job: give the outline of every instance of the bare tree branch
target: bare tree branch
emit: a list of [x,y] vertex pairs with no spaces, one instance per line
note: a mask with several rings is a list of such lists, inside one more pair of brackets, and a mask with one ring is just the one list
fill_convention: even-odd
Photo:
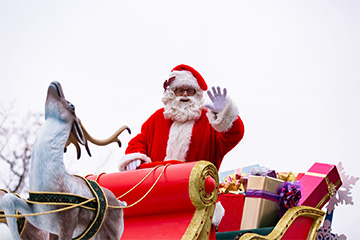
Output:
[[5,188],[10,191],[20,193],[28,190],[27,177],[29,173],[31,154],[31,149],[42,120],[42,114],[28,112],[25,116],[21,117],[17,116],[15,113],[11,112],[13,106],[11,105],[7,108],[1,106],[0,113],[0,184],[0,188]]

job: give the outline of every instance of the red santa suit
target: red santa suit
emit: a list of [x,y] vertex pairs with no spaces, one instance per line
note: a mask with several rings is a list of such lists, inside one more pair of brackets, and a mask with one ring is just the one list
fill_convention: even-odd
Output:
[[[244,126],[242,121],[238,115],[238,109],[231,99],[227,97],[224,89],[224,94],[216,93],[216,97],[221,100],[221,107],[219,111],[215,113],[211,109],[203,110],[203,91],[207,91],[207,85],[203,78],[196,70],[189,66],[181,64],[175,67],[170,75],[169,79],[164,82],[164,96],[162,100],[165,104],[165,108],[159,109],[142,125],[141,132],[130,141],[126,150],[125,155],[120,162],[120,171],[124,171],[129,163],[139,160],[143,163],[171,160],[178,160],[186,162],[205,160],[212,162],[219,169],[224,156],[233,148],[237,145],[242,138],[244,133]],[[196,93],[192,96],[183,95],[184,91],[179,95],[175,94],[176,89],[182,88],[187,87],[186,92],[190,89],[195,89]],[[175,110],[178,104],[177,100],[184,101],[187,103],[180,103],[181,107],[185,107],[186,112]]]
[[125,170],[126,165],[137,158],[145,162],[172,160],[180,160],[188,162],[193,161],[206,160],[211,162],[219,169],[221,163],[226,153],[236,146],[242,138],[244,133],[244,126],[242,121],[238,115],[238,111],[234,103],[228,97],[226,105],[223,111],[216,114],[210,111],[203,110],[199,119],[183,123],[164,118],[164,108],[158,110],[142,125],[141,132],[129,142],[125,155],[120,164],[120,170]]

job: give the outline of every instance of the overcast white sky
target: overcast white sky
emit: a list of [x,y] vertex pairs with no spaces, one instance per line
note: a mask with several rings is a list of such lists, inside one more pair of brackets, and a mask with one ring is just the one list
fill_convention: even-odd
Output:
[[[14,112],[43,112],[47,88],[51,81],[56,80],[62,84],[67,98],[75,104],[78,115],[91,134],[98,138],[106,138],[125,123],[133,130],[132,136],[125,133],[120,138],[124,146],[119,150],[115,144],[101,148],[91,145],[93,156],[76,161],[72,148],[66,155],[66,162],[70,172],[82,174],[117,171],[118,161],[124,154],[128,141],[140,131],[141,124],[157,109],[162,107],[162,85],[172,68],[182,63],[192,66],[200,72],[209,86],[219,86],[228,88],[228,95],[236,102],[245,125],[245,136],[236,148],[225,157],[221,171],[257,163],[279,171],[306,172],[314,162],[337,164],[340,160],[349,174],[359,176],[360,144],[360,64],[360,2],[356,0],[268,1],[136,1],[116,1],[112,0],[92,1],[10,1],[0,0],[0,104],[6,105],[16,100]],[[333,227],[335,233],[347,235],[349,240],[357,237],[354,223],[360,214],[359,185],[353,190],[355,206],[340,206],[335,212]]]

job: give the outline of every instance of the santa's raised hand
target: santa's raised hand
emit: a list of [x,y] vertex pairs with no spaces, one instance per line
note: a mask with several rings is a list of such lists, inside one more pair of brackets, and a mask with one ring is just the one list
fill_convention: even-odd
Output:
[[227,89],[225,88],[223,89],[223,93],[221,93],[221,89],[219,86],[217,88],[213,87],[212,88],[213,94],[209,89],[207,92],[208,95],[213,104],[214,105],[209,104],[205,104],[205,107],[209,108],[211,110],[215,113],[217,113],[221,112],[224,108],[226,104]]

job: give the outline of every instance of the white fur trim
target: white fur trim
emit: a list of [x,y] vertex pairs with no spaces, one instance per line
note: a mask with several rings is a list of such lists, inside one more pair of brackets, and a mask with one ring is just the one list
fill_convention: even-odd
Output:
[[207,116],[211,125],[213,126],[216,131],[221,132],[225,132],[230,129],[233,123],[236,119],[239,113],[238,109],[234,102],[228,97],[227,96],[226,103],[226,104],[223,110],[217,114],[208,109]]
[[141,160],[143,164],[144,163],[147,163],[152,162],[150,158],[144,154],[140,153],[129,153],[131,154],[126,154],[120,161],[119,170],[122,171],[126,171],[126,166],[131,162],[135,160]]
[[178,88],[184,86],[192,87],[198,91],[202,90],[201,89],[198,83],[196,78],[193,76],[191,72],[186,70],[178,71],[176,71],[176,70],[171,73],[169,78],[174,77],[176,78],[171,82],[170,87],[171,88]]
[[225,210],[221,203],[222,202],[218,202],[217,201],[216,206],[212,220],[212,224],[216,227],[219,226],[220,223],[222,219],[225,214]]
[[167,144],[166,155],[165,160],[177,160],[184,161],[188,151],[192,134],[192,131],[195,121],[191,121],[181,122],[176,121],[172,125],[170,129],[169,138]]

